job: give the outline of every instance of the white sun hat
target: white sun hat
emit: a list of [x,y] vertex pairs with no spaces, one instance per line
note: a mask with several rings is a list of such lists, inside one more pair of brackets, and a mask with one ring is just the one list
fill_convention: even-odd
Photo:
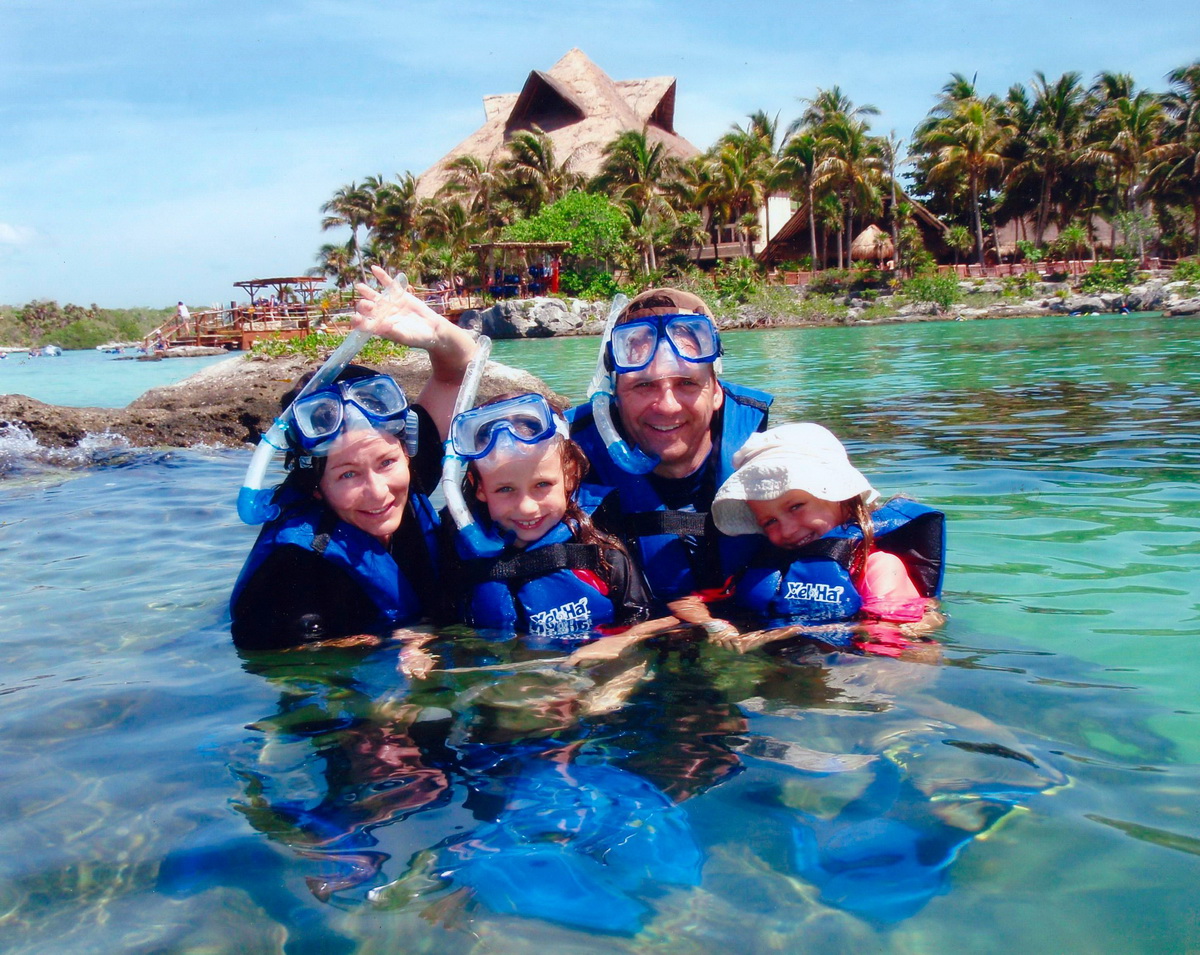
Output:
[[719,488],[712,507],[712,516],[719,531],[730,536],[763,533],[746,501],[772,501],[790,490],[801,490],[821,500],[840,502],[860,497],[869,505],[879,496],[864,475],[851,465],[843,445],[829,430],[815,423],[791,423],[751,435],[731,461],[737,470]]

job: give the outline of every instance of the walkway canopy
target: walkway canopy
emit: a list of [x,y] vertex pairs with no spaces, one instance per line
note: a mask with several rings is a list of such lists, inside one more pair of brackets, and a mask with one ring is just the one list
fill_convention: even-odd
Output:
[[303,301],[311,302],[317,287],[325,285],[325,279],[311,276],[293,276],[291,277],[281,277],[254,279],[237,282],[233,284],[247,291],[253,301],[261,291],[269,288],[274,290],[274,296],[282,301],[286,289],[293,291],[299,291]]

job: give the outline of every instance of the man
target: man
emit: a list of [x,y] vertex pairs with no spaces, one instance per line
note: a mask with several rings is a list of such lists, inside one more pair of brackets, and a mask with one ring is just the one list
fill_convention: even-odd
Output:
[[698,296],[674,289],[652,289],[638,295],[622,311],[601,345],[603,366],[593,384],[593,402],[571,410],[572,437],[584,448],[592,467],[585,481],[618,488],[621,510],[612,527],[639,550],[643,568],[658,606],[693,591],[722,586],[732,573],[745,565],[757,543],[754,535],[738,538],[719,535],[708,513],[717,488],[733,472],[732,457],[751,433],[765,429],[772,396],[719,380],[721,344],[709,308]]

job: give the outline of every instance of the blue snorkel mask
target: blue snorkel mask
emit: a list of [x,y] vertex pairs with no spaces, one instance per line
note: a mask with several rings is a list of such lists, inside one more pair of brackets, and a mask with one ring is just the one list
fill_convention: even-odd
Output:
[[[695,296],[670,290],[655,290],[667,306],[681,309],[669,314],[654,314],[618,325],[617,320],[630,304],[623,294],[614,298],[604,331],[596,369],[588,392],[597,429],[614,463],[628,474],[647,474],[658,466],[660,460],[626,441],[617,430],[613,418],[617,374],[638,374],[657,378],[662,371],[690,377],[698,365],[712,365],[714,375],[720,375],[722,347],[718,333],[709,315],[683,310],[694,306],[673,299],[683,296],[704,307]],[[634,301],[635,307],[647,292]]]

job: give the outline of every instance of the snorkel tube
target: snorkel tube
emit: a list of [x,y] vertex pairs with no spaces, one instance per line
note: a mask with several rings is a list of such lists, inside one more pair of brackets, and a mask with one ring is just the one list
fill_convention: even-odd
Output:
[[[268,431],[260,438],[237,498],[238,517],[246,524],[255,525],[263,524],[279,516],[280,507],[272,502],[274,488],[265,486],[267,469],[276,452],[285,451],[287,447],[286,435],[291,415],[290,406],[276,418]],[[296,396],[297,400],[330,383],[345,369],[370,338],[371,333],[361,330],[352,330]],[[383,290],[377,301],[397,301],[407,292],[407,277],[399,272],[392,284]]]
[[[498,556],[506,545],[504,541],[486,533],[479,525],[464,499],[461,489],[467,462],[453,450],[449,437],[446,442],[440,486],[448,509],[463,540],[474,555],[480,557]],[[492,344],[489,336],[479,335],[476,352],[468,366],[458,393],[453,411],[454,418],[473,407]]]
[[648,455],[635,445],[630,444],[620,436],[613,422],[612,409],[615,388],[614,375],[606,366],[606,357],[617,318],[629,302],[625,294],[618,294],[613,300],[603,334],[596,370],[588,390],[594,420],[601,438],[614,462],[627,473],[638,475],[650,473],[658,464],[659,458]]

